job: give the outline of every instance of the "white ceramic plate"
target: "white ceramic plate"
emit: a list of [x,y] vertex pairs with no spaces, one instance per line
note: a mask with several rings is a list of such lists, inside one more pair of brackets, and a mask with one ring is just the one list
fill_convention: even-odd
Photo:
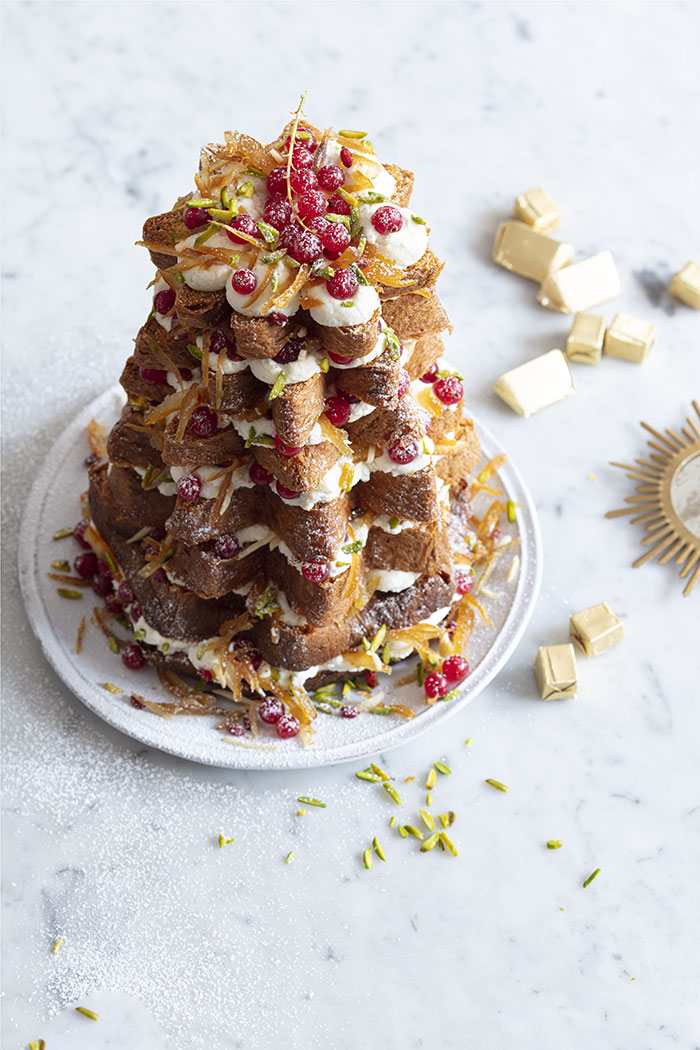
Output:
[[[498,597],[482,599],[493,624],[477,621],[466,650],[472,671],[454,700],[425,707],[422,692],[415,684],[398,688],[382,675],[385,703],[399,702],[415,709],[414,719],[363,714],[352,720],[321,714],[315,721],[315,745],[306,748],[296,739],[280,742],[269,727],[263,727],[258,741],[263,747],[237,746],[214,729],[215,718],[181,716],[169,719],[132,707],[127,699],[131,691],[166,702],[172,699],[162,688],[153,669],[132,672],[108,649],[104,634],[88,625],[80,655],[74,654],[81,615],[91,616],[93,592],[86,590],[83,600],[69,601],[56,595],[57,584],[46,576],[52,559],[73,560],[78,548],[71,538],[53,542],[55,530],[72,525],[80,518],[79,497],[88,484],[83,462],[87,454],[86,427],[92,417],[109,428],[118,416],[124,395],[117,385],[86,407],[54,444],[35,481],[24,514],[19,555],[20,584],[29,620],[45,655],[63,681],[87,707],[117,729],[150,746],[193,761],[229,768],[269,770],[313,767],[353,760],[386,750],[414,738],[461,709],[480,692],[504,666],[520,638],[532,613],[541,581],[541,543],[534,505],[521,477],[510,460],[498,473],[508,495],[518,506],[515,525],[506,526],[502,533],[519,537],[519,545],[504,552],[488,582],[488,590]],[[476,421],[486,461],[504,451],[488,431]],[[519,576],[511,584],[505,580],[513,556],[517,551],[521,560]],[[412,662],[395,665],[393,680],[404,678]],[[116,695],[102,688],[105,680],[119,686],[125,695]]]

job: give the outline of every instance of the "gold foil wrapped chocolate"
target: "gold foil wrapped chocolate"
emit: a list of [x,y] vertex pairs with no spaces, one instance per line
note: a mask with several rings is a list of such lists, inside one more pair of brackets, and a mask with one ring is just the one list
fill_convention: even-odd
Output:
[[604,347],[605,353],[611,356],[637,363],[644,361],[654,343],[656,332],[655,326],[650,323],[626,314],[618,313],[605,334]]
[[568,644],[540,647],[534,665],[534,670],[540,693],[541,700],[545,701],[562,699],[577,698],[577,672],[575,655],[573,645]]
[[501,375],[492,389],[517,413],[527,418],[537,411],[569,396],[575,392],[571,374],[566,358],[560,350],[556,349],[537,357]]
[[700,264],[691,260],[672,279],[669,291],[672,295],[695,309],[700,309]]
[[623,623],[607,603],[603,602],[570,616],[570,625],[569,632],[570,636],[580,647],[587,656],[593,656],[598,655],[615,645],[623,639],[624,633]]
[[541,282],[551,273],[569,264],[573,257],[573,246],[560,242],[537,231],[527,224],[513,220],[508,220],[499,226],[494,244],[493,255],[494,261],[517,274]]
[[575,316],[574,323],[567,340],[566,351],[568,359],[575,362],[593,365],[600,363],[605,334],[605,319],[601,316],[583,312],[578,312]]
[[544,279],[537,297],[538,301],[546,307],[566,313],[575,313],[587,310],[590,307],[606,301],[620,294],[621,282],[612,254],[608,251],[602,251],[595,255],[551,273]]
[[561,213],[559,208],[543,188],[537,187],[517,196],[514,202],[513,214],[514,218],[527,224],[540,233],[550,232],[558,228],[561,218]]

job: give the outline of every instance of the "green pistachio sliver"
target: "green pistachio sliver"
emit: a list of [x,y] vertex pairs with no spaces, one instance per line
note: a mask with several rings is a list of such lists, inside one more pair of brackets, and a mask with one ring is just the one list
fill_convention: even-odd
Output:
[[443,828],[447,828],[449,825],[449,819],[448,814],[444,813],[440,813],[438,818]]
[[324,217],[326,220],[335,223],[340,223],[346,226],[349,231],[350,225],[350,221],[348,216],[335,213],[327,213]]
[[123,691],[121,689],[112,683],[108,682],[102,683],[102,688],[114,694],[119,694]]
[[146,633],[145,629],[139,629],[133,633],[134,640],[140,640],[145,638]]
[[375,851],[377,855],[382,861],[386,862],[387,859],[376,835],[373,839],[373,846]]
[[340,303],[340,307],[348,309],[353,308],[355,304],[353,300],[345,300]]
[[286,249],[279,249],[275,251],[261,256],[259,262],[266,264],[274,264],[282,260],[286,254]]
[[426,795],[426,805],[428,806],[432,806],[433,804],[433,796],[432,791],[428,791]]
[[173,272],[172,276],[175,281],[180,284],[184,284],[185,280],[184,275],[180,271],[176,272]]
[[383,784],[383,788],[392,799],[397,805],[401,805],[402,801],[401,797],[395,787],[389,782],[385,781]]
[[373,639],[370,645],[369,652],[376,652],[383,642],[387,632],[387,627],[384,623],[378,630]]
[[370,766],[371,770],[375,773],[375,775],[379,776],[381,780],[387,782],[389,778],[388,774],[383,770],[376,763],[371,763]]
[[55,541],[65,538],[73,534],[73,528],[71,527],[69,528],[63,528],[59,529],[53,534],[52,539]]
[[433,765],[429,771],[426,780],[425,786],[427,790],[431,790],[435,785],[437,778],[436,770]]
[[502,792],[507,793],[509,790],[508,786],[497,780],[490,778],[486,778],[485,782],[496,789]]
[[303,804],[308,805],[314,806],[320,808],[326,808],[326,804],[323,802],[315,798],[304,796],[297,797],[297,801]]
[[435,822],[433,816],[425,810],[421,809],[419,813],[425,825],[431,832],[435,830]]
[[237,213],[237,209],[232,208],[224,209],[212,208],[209,212],[212,219],[224,224],[228,224]]
[[56,588],[56,592],[61,598],[73,600],[81,599],[83,596],[82,592],[63,587]]
[[465,740],[465,746],[470,747],[472,746],[473,738],[474,737],[470,737]]
[[119,654],[119,645],[117,640],[115,636],[110,635],[108,641],[109,648],[112,653]]
[[323,357],[319,363],[319,367],[322,373],[328,373],[330,365],[330,361],[328,357]]
[[239,186],[236,190],[236,197],[243,198],[249,199],[254,195],[255,189],[255,184],[251,181],[247,181]]
[[596,868],[585,880],[582,884],[582,888],[587,888],[595,878],[599,875],[601,870],[600,868]]
[[212,223],[200,234],[196,238],[194,244],[196,245],[200,245],[212,237],[217,231],[218,227]]
[[457,687],[448,692],[445,696],[441,698],[443,702],[449,702],[454,699],[459,695],[459,691]]
[[563,844],[560,840],[547,840],[546,846],[548,850],[555,850],[561,848]]
[[425,668],[423,662],[419,661],[417,666],[416,673],[416,680],[419,687],[423,687],[425,680]]
[[99,1020],[99,1015],[93,1011],[84,1007],[80,1006],[75,1008],[75,1011],[80,1013],[90,1019],[94,1021]]
[[357,278],[358,282],[361,286],[369,286],[369,282],[363,272],[357,264],[352,262],[349,268],[354,272]]
[[221,850],[225,845],[231,844],[235,842],[235,838],[225,838],[223,834],[220,833],[218,837],[218,844]]
[[426,852],[432,850],[438,843],[440,839],[440,832],[435,832],[424,841],[421,846],[420,849],[421,852]]
[[373,852],[371,847],[368,847],[363,854],[363,859],[364,865],[367,870],[371,869],[373,864]]
[[276,399],[282,392],[286,383],[286,374],[281,370],[268,394],[268,400]]
[[198,198],[188,200],[188,207],[207,209],[216,206],[218,202],[213,199],[207,198]]
[[439,761],[434,763],[434,768],[440,773],[444,775],[450,775],[452,771],[447,765]]
[[456,857],[459,855],[457,849],[454,844],[444,831],[440,833],[440,841],[447,849],[452,855]]
[[[265,178],[265,174],[260,170],[252,165],[248,165],[244,170],[243,174],[249,176],[260,178]],[[298,133],[297,137],[302,137],[302,133]],[[308,135],[305,137],[309,137]]]
[[424,837],[423,833],[413,825],[403,825],[406,832],[412,835],[416,838],[422,841]]
[[201,361],[202,357],[202,350],[194,343],[188,343],[187,348],[192,357],[193,357],[197,360]]
[[50,568],[60,572],[70,572],[70,563],[66,560],[55,560],[50,563]]
[[287,855],[285,859],[285,864],[289,864],[294,860],[295,854],[293,850],[287,854]]
[[401,520],[398,516],[393,516],[389,518],[389,527],[393,530],[397,528],[401,524]]
[[370,782],[379,782],[383,780],[382,777],[374,773],[369,772],[365,770],[362,770],[355,773],[356,778]]
[[373,190],[366,190],[363,194],[358,196],[358,200],[363,204],[373,204],[384,203],[390,200],[385,195]]
[[389,643],[386,643],[383,647],[381,656],[382,662],[386,665],[390,664],[391,654],[391,648]]
[[64,942],[64,938],[60,938],[56,939],[51,948],[51,954],[55,954],[59,951],[61,947]]
[[368,132],[364,131],[344,129],[343,130],[339,130],[338,135],[344,138],[359,140],[366,138]]
[[516,518],[515,509],[515,504],[513,500],[509,499],[507,503],[507,518],[510,523],[514,523]]
[[400,824],[399,823],[398,828],[399,833],[402,838],[408,838],[409,833],[406,827]]
[[386,345],[393,359],[398,359],[401,351],[401,343],[392,328],[386,328],[383,333],[385,338]]
[[392,815],[389,821],[389,826],[392,827],[396,825],[397,823],[397,819],[395,815]]
[[420,225],[426,225],[426,224],[425,220],[421,217],[414,214],[412,214],[412,221],[417,224]]
[[279,232],[274,227],[262,220],[257,221],[257,227],[265,242],[272,245],[279,239]]

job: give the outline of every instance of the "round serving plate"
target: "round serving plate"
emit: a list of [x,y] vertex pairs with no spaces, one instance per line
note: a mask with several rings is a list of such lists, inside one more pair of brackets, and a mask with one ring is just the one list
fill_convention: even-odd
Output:
[[[47,659],[64,682],[86,706],[112,726],[147,745],[195,762],[236,769],[267,770],[307,768],[354,760],[395,747],[416,737],[460,710],[486,687],[507,661],[521,637],[534,608],[541,580],[542,564],[541,540],[533,500],[510,458],[498,473],[506,494],[517,506],[515,523],[502,526],[502,533],[519,541],[504,550],[488,580],[488,595],[480,597],[491,623],[485,623],[478,615],[466,651],[472,671],[454,699],[426,707],[423,692],[416,684],[392,685],[409,674],[411,659],[394,666],[391,677],[380,676],[384,703],[400,703],[416,710],[414,719],[365,713],[354,719],[318,714],[313,745],[304,747],[298,739],[279,741],[271,727],[263,726],[257,740],[230,738],[215,730],[216,717],[182,716],[169,719],[131,706],[128,695],[134,691],[155,701],[172,702],[151,668],[130,672],[109,648],[102,632],[89,624],[93,606],[91,590],[85,590],[83,600],[68,601],[57,594],[57,583],[48,576],[51,560],[73,559],[78,550],[73,539],[52,540],[55,531],[73,525],[80,517],[79,495],[88,487],[84,461],[87,454],[86,427],[93,418],[108,429],[117,418],[124,400],[121,388],[116,385],[84,408],[53,445],[33,485],[24,513],[19,554],[20,585],[30,623]],[[492,435],[475,419],[486,462],[505,451]],[[76,654],[77,633],[82,616],[88,621],[80,654]],[[120,688],[119,695],[104,688],[105,681]],[[512,561],[517,553],[521,561],[517,576]]]

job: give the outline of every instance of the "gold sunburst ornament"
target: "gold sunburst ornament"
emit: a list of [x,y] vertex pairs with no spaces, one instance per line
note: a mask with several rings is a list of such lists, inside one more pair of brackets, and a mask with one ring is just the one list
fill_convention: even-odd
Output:
[[648,550],[632,563],[635,568],[656,557],[662,565],[674,559],[681,568],[680,579],[689,577],[682,594],[689,596],[700,577],[700,409],[697,400],[691,405],[698,419],[689,416],[679,434],[667,427],[664,435],[645,422],[640,425],[653,436],[647,443],[651,450],[648,459],[635,459],[633,465],[614,462],[610,464],[626,471],[629,478],[637,482],[635,494],[624,499],[631,506],[608,512],[605,517],[612,518],[635,513],[629,522],[643,524],[649,534],[641,542]]

